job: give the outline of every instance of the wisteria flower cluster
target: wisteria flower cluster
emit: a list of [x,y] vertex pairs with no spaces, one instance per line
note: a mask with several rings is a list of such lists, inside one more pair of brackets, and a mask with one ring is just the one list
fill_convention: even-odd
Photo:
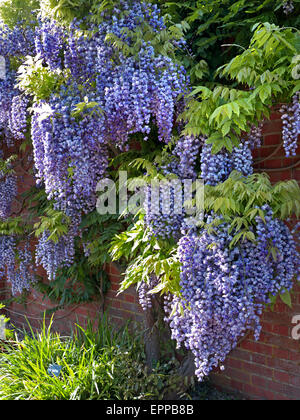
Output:
[[[175,176],[174,181],[166,179],[164,182],[148,184],[145,190],[145,200],[144,204],[145,214],[145,223],[157,239],[171,239],[178,241],[181,236],[181,230],[185,220],[186,215],[185,206],[187,197],[193,198],[192,186],[192,182],[196,180],[198,175],[197,166],[201,149],[204,145],[205,139],[201,138],[181,137],[177,142],[171,156],[171,160],[159,168],[165,177],[170,175]],[[185,180],[190,182],[190,188],[184,184]]]
[[24,291],[29,291],[32,284],[36,282],[35,271],[32,262],[32,256],[30,251],[30,247],[28,242],[20,246],[14,237],[10,236],[0,236],[0,253],[1,257],[0,262],[0,276],[3,277],[4,275],[8,282],[11,283],[12,295],[15,296]]
[[241,172],[245,176],[250,176],[253,172],[253,157],[248,143],[247,141],[238,147],[235,147],[232,153],[230,153],[226,150],[223,149],[220,153],[212,154],[212,146],[206,143],[202,149],[201,156],[201,176],[206,184],[214,186],[221,182],[223,182],[229,177],[230,173],[234,170]]
[[280,111],[282,116],[281,117],[283,125],[282,133],[284,149],[287,157],[291,156],[295,156],[298,146],[298,136],[300,132],[300,101],[299,103],[300,95],[298,91],[293,97],[292,104],[288,104],[282,105]]
[[38,244],[36,248],[36,256],[35,260],[37,265],[41,265],[45,270],[48,276],[48,279],[51,281],[55,280],[58,268],[71,266],[74,261],[75,249],[74,240],[77,232],[72,229],[67,235],[61,236],[57,242],[52,241],[49,237],[50,237],[50,232],[45,231],[39,239]]
[[[55,199],[61,209],[68,211],[69,205],[74,206],[76,211],[90,209],[95,205],[95,188],[97,183],[103,176],[108,163],[108,148],[113,147],[126,151],[132,133],[143,133],[146,141],[151,129],[151,120],[155,118],[160,140],[166,142],[170,141],[176,109],[177,97],[186,90],[187,83],[184,69],[179,67],[169,58],[155,53],[154,49],[149,43],[143,42],[137,55],[126,55],[107,40],[108,33],[116,37],[130,48],[132,43],[130,37],[126,36],[126,30],[135,31],[140,25],[148,24],[155,33],[165,28],[156,6],[134,2],[131,8],[124,6],[128,13],[124,16],[120,11],[95,28],[93,36],[87,36],[81,29],[81,22],[73,21],[66,35],[56,22],[43,21],[36,35],[36,51],[50,70],[70,71],[70,76],[66,85],[62,86],[59,92],[52,94],[49,100],[35,103],[32,127],[32,135],[38,182],[44,182],[49,199]],[[77,105],[85,101],[94,104],[94,108],[77,118],[73,116]]]
[[[193,352],[195,357],[196,375],[200,381],[214,368],[222,364],[229,353],[236,345],[245,332],[249,330],[253,331],[257,340],[261,332],[260,317],[266,304],[270,303],[270,296],[276,296],[280,292],[292,290],[294,276],[298,273],[299,257],[294,240],[287,226],[282,222],[273,218],[272,212],[267,206],[263,209],[266,214],[266,223],[258,217],[256,221],[257,243],[246,241],[231,249],[230,244],[234,235],[229,231],[229,225],[220,217],[212,215],[207,217],[208,224],[219,219],[220,224],[214,228],[214,233],[204,230],[198,233],[193,229],[179,241],[179,254],[182,265],[181,278],[181,297],[168,297],[166,301],[167,320],[170,324],[173,339],[177,341],[178,347],[182,345]],[[270,246],[277,248],[277,257],[273,258],[269,254]],[[180,304],[184,312],[180,311]]]

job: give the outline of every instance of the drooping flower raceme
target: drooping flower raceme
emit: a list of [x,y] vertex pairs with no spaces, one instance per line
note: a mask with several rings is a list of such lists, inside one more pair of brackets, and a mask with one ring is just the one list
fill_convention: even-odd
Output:
[[[172,338],[176,340],[179,347],[182,345],[193,352],[195,358],[196,374],[200,381],[210,373],[212,369],[222,364],[231,350],[236,347],[238,341],[247,330],[252,330],[257,340],[261,333],[260,316],[266,304],[270,303],[270,296],[275,296],[282,292],[291,290],[295,276],[298,272],[299,258],[294,240],[287,226],[282,222],[272,217],[272,211],[265,208],[266,214],[266,224],[258,217],[256,227],[257,243],[246,241],[233,248],[229,246],[233,236],[229,231],[229,225],[224,222],[214,228],[214,233],[210,233],[206,230],[199,232],[191,231],[179,241],[179,256],[182,264],[181,277],[181,297],[169,297],[166,301],[166,319],[170,325],[172,333]],[[277,248],[277,255],[276,259],[269,255],[270,246]],[[209,224],[217,218],[213,216],[206,219]],[[179,304],[184,308],[181,312]]]

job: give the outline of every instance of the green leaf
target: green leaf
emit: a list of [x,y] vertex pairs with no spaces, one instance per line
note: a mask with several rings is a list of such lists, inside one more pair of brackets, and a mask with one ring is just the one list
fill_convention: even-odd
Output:
[[284,303],[290,308],[292,308],[292,302],[291,295],[289,291],[286,291],[286,292],[280,295],[280,297],[283,303]]

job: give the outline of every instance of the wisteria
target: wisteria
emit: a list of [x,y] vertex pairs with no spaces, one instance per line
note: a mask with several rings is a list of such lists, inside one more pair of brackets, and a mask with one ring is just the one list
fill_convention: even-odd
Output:
[[[214,233],[210,233],[206,230],[199,232],[191,231],[179,241],[179,254],[182,265],[181,278],[181,289],[182,297],[169,297],[166,302],[167,320],[170,324],[173,339],[177,341],[178,346],[184,345],[188,349],[192,351],[195,357],[196,375],[200,381],[214,368],[222,364],[229,353],[237,344],[239,340],[247,330],[252,330],[257,340],[261,333],[260,316],[266,304],[270,303],[270,296],[275,296],[282,292],[291,290],[294,278],[298,271],[299,257],[291,233],[284,223],[273,218],[271,210],[264,206],[266,223],[257,217],[256,223],[257,243],[245,241],[237,247],[229,248],[234,234],[229,233],[229,225],[224,222],[214,228]],[[277,253],[276,259],[269,256],[270,247],[276,247]],[[216,221],[217,216],[207,216],[207,224]]]
[[29,291],[32,284],[36,282],[35,272],[32,263],[32,258],[28,241],[24,244],[18,244],[16,239],[12,236],[0,236],[0,253],[1,257],[0,262],[0,277],[4,276],[11,285],[12,295],[14,296],[25,291]]
[[144,282],[139,285],[138,290],[139,302],[143,310],[146,311],[152,308],[153,302],[153,295],[149,293],[152,290],[157,286],[159,282],[157,277],[153,274],[152,274],[148,280],[148,282]]
[[59,95],[53,95],[48,103],[42,102],[35,106],[32,121],[32,135],[37,183],[45,183],[45,189],[49,199],[54,199],[59,209],[63,211],[69,216],[75,215],[83,211],[87,212],[95,208],[96,200],[96,185],[103,178],[108,166],[108,150],[101,140],[101,131],[97,119],[88,114],[77,120],[72,115],[72,111],[81,100],[80,93],[77,88],[77,97],[75,93],[76,87],[72,86],[70,91],[66,88],[62,88]]
[[39,21],[39,25],[36,27],[34,39],[35,48],[35,52],[49,67],[51,71],[58,70],[56,69],[62,70],[62,60],[61,56],[64,45],[64,30],[62,26],[59,26],[57,22],[49,19],[44,19]]
[[55,280],[56,276],[57,270],[62,267],[67,267],[71,266],[74,261],[75,251],[75,244],[74,240],[76,233],[71,229],[69,233],[60,237],[55,243],[50,237],[50,233],[46,231],[42,234],[39,240],[38,244],[36,248],[36,254],[35,259],[37,266],[41,265],[45,270],[50,281]]
[[[108,164],[108,154],[111,147],[127,150],[131,134],[143,133],[146,141],[151,130],[150,123],[153,117],[156,121],[160,139],[166,142],[170,140],[175,115],[176,99],[186,88],[185,71],[173,63],[168,57],[157,55],[150,44],[143,43],[137,57],[133,56],[125,56],[123,52],[114,47],[107,39],[108,34],[118,37],[130,47],[132,42],[124,34],[126,29],[134,31],[144,22],[148,23],[155,33],[164,27],[156,6],[133,2],[133,7],[129,8],[123,4],[128,13],[124,16],[119,12],[96,28],[93,37],[87,37],[80,29],[80,22],[74,21],[64,39],[60,28],[55,23],[43,22],[36,39],[36,50],[52,70],[63,65],[59,52],[64,44],[64,67],[70,70],[71,77],[66,85],[61,87],[60,91],[52,94],[49,100],[35,103],[32,124],[32,137],[38,182],[44,182],[48,198],[56,201],[59,208],[68,214],[80,211],[90,211],[95,205],[95,193],[97,182],[103,178]],[[74,109],[86,101],[95,105],[75,117]]]
[[157,238],[165,239],[172,238],[177,242],[181,236],[181,229],[185,223],[186,211],[185,213],[186,202],[193,199],[192,188],[189,191],[185,190],[184,181],[190,181],[190,187],[197,178],[199,160],[201,165],[201,176],[205,184],[214,186],[221,182],[225,181],[233,170],[241,172],[245,176],[250,176],[253,172],[253,158],[248,141],[241,143],[239,147],[235,147],[232,153],[224,150],[216,154],[212,154],[212,146],[206,143],[204,138],[197,139],[189,138],[181,138],[177,143],[173,153],[174,159],[164,167],[160,168],[165,176],[172,174],[178,176],[174,182],[168,181],[155,185],[155,183],[147,186],[145,197],[145,221],[147,225]]
[[16,140],[24,140],[27,127],[27,109],[29,101],[16,87],[17,81],[17,74],[11,63],[12,59],[20,58],[35,53],[34,43],[35,33],[34,27],[27,26],[24,28],[21,22],[11,29],[6,25],[2,25],[0,29],[0,54],[5,62],[5,66],[0,84],[0,132],[5,142],[9,147],[13,146]]
[[[20,92],[19,92],[14,88],[16,75],[15,72],[10,70],[6,68],[5,80],[0,80],[0,133],[3,139],[7,146],[13,146],[14,142],[13,134],[11,130],[12,114],[12,110],[14,98],[18,96]],[[21,120],[23,119],[21,115]]]
[[7,59],[11,57],[24,57],[35,52],[34,46],[35,32],[35,28],[27,25],[25,27],[21,24],[24,22],[20,22],[15,25],[13,29],[10,28],[6,25],[2,24],[0,30],[0,55]]
[[[178,241],[181,235],[181,229],[186,216],[186,201],[193,199],[192,186],[192,182],[197,179],[197,165],[201,147],[203,146],[205,139],[199,138],[181,137],[177,142],[171,156],[171,160],[159,168],[166,179],[162,182],[153,182],[146,187],[144,207],[145,207],[145,222],[157,239],[171,239]],[[168,176],[176,176],[171,180],[167,179]]]
[[294,6],[293,1],[291,0],[286,1],[283,5],[283,9],[285,14],[287,15],[293,12],[295,7]]
[[11,214],[13,201],[17,195],[17,178],[15,174],[5,174],[0,170],[0,220],[6,220]]
[[[5,77],[0,80],[0,134],[5,150],[22,144],[22,150],[32,148],[33,170],[37,188],[50,209],[62,216],[63,234],[59,235],[51,231],[51,222],[38,239],[34,254],[29,241],[23,241],[27,226],[22,234],[0,235],[0,277],[4,277],[11,283],[13,296],[28,290],[36,280],[33,264],[43,267],[50,282],[55,283],[59,268],[70,267],[75,261],[75,247],[79,244],[85,258],[93,257],[82,220],[89,219],[96,207],[98,182],[110,176],[112,156],[129,151],[132,143],[139,141],[148,153],[157,152],[155,163],[158,176],[151,182],[151,174],[144,174],[150,181],[145,188],[144,219],[140,225],[151,235],[147,252],[166,258],[171,255],[166,266],[171,272],[161,290],[176,290],[174,296],[170,293],[165,296],[165,312],[174,340],[194,354],[197,378],[201,380],[216,367],[221,366],[230,352],[247,331],[253,331],[255,339],[259,338],[261,330],[260,318],[264,308],[277,295],[291,290],[294,280],[299,274],[299,223],[291,231],[284,222],[275,218],[270,206],[261,205],[255,209],[261,217],[249,216],[249,234],[234,242],[234,236],[242,232],[231,224],[228,217],[203,211],[189,221],[186,200],[196,198],[192,188],[198,180],[204,181],[208,193],[228,179],[233,171],[240,172],[243,181],[253,173],[253,150],[263,144],[263,122],[251,126],[248,134],[242,133],[239,146],[231,148],[229,143],[215,154],[207,136],[183,136],[183,120],[178,124],[179,114],[188,115],[188,94],[192,91],[189,76],[179,60],[186,51],[190,51],[187,67],[192,79],[194,69],[190,67],[194,53],[179,36],[189,30],[185,22],[167,27],[171,20],[164,19],[157,5],[137,0],[120,0],[114,8],[107,7],[103,13],[66,23],[58,12],[58,20],[42,14],[25,27],[22,22],[13,28],[0,24],[0,54],[5,60]],[[281,106],[283,144],[287,157],[296,156],[300,127],[299,91],[292,97],[292,103]],[[12,214],[14,199],[18,192],[16,175],[11,170],[0,172],[0,222],[4,224]],[[149,292],[161,282],[161,277],[155,273],[161,269],[157,262],[153,275],[138,284],[139,301],[144,312],[152,307],[153,297]],[[247,109],[246,99],[235,101],[226,105],[222,118],[241,118],[240,130],[244,130],[248,123],[241,113]],[[255,111],[254,102],[249,105],[247,116],[253,123],[252,111],[263,118],[262,105]],[[284,13],[289,14],[295,9],[292,0],[283,4]],[[225,90],[217,106],[227,103]],[[205,130],[200,131],[208,134],[214,125],[209,123]],[[231,212],[235,202],[226,196]],[[210,113],[208,100],[206,119],[211,123]],[[180,284],[178,289],[179,267],[178,259],[181,263]],[[170,269],[173,256],[175,261],[175,272]],[[264,198],[264,191],[260,191],[260,204]],[[184,132],[199,133],[197,129]]]
[[198,159],[199,161],[200,151],[203,146],[205,142],[205,137],[198,138],[190,137],[181,137],[176,144],[173,154],[178,157],[179,161],[178,167],[177,171],[181,178],[182,179],[188,179],[195,180],[198,174],[197,167]]
[[238,147],[235,147],[232,153],[230,153],[224,149],[220,152],[216,154],[212,154],[212,146],[206,143],[202,149],[201,156],[201,176],[206,184],[214,186],[221,182],[225,181],[233,170],[236,170],[240,172],[245,176],[251,175],[253,172],[253,158],[248,142],[246,142]]
[[281,117],[283,125],[282,133],[284,149],[287,157],[291,156],[295,156],[298,146],[298,137],[300,130],[300,114],[299,91],[292,97],[292,104],[286,104],[282,105],[280,111],[282,115]]
[[9,127],[12,137],[17,140],[24,140],[27,128],[27,118],[28,114],[27,110],[29,102],[28,98],[23,95],[17,95],[12,99],[10,115],[9,116]]
[[146,187],[145,198],[145,222],[157,239],[169,239],[178,240],[180,237],[181,228],[184,221],[185,214],[184,209],[184,198],[182,185],[180,180],[174,183],[167,181],[156,184],[154,183]]
[[254,125],[252,126],[248,135],[247,143],[248,143],[251,150],[256,148],[260,148],[262,145],[263,136],[262,131],[263,125],[261,122],[257,125],[259,126]]

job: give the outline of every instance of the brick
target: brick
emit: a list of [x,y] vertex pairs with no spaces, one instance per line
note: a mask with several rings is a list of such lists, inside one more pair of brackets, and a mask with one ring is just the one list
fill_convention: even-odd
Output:
[[121,274],[124,270],[123,270],[114,263],[110,263],[112,264],[109,264],[109,274],[113,276],[122,277]]
[[231,389],[231,380],[223,375],[215,374],[211,374],[211,377],[215,385],[220,386],[225,389]]
[[283,383],[272,382],[270,381],[269,385],[269,389],[270,389],[276,392],[280,395],[282,395],[286,396],[290,398],[295,398],[300,399],[300,389]]
[[128,302],[135,303],[135,297],[131,295],[127,294],[125,296],[125,301]]
[[300,366],[293,362],[288,360],[284,360],[277,358],[272,357],[274,358],[267,358],[266,365],[270,367],[273,367],[274,369],[283,371],[291,374],[298,375],[300,376]]
[[285,325],[274,325],[273,330],[273,332],[277,334],[282,336],[289,337],[291,336],[291,328],[289,326]]
[[109,279],[112,285],[114,285],[114,287],[118,286],[118,290],[119,289],[121,281],[121,278],[119,276],[111,275],[110,274]]
[[120,285],[117,283],[112,283],[111,286],[111,290],[118,292],[120,288]]
[[288,384],[290,380],[290,375],[287,373],[279,371],[274,371],[274,379],[279,382],[283,383],[287,383]]
[[[300,365],[300,351],[294,351],[292,350],[288,352],[289,354],[288,360],[295,362],[298,362]],[[299,350],[300,348],[300,343],[299,345]]]
[[274,348],[273,352],[273,356],[276,358],[282,359],[285,360],[289,360],[290,356],[290,351],[285,349]]
[[231,377],[229,378],[234,379],[244,383],[250,383],[250,374],[246,372],[236,369],[234,369],[230,367],[229,367],[225,369],[224,373],[226,377]]
[[252,353],[251,356],[251,362],[265,366],[266,365],[266,361],[267,359],[265,355],[258,354],[254,353]]
[[273,324],[268,322],[261,322],[262,327],[262,331],[265,332],[273,332]]
[[276,120],[274,121],[270,121],[264,124],[263,130],[263,134],[265,138],[265,135],[274,134],[278,136],[282,129],[282,123],[280,120]]
[[272,355],[273,353],[273,348],[270,346],[260,343],[246,341],[242,343],[241,347],[244,349],[249,350],[255,353],[259,353],[268,355]]
[[269,382],[266,378],[260,377],[262,376],[253,375],[251,379],[252,380],[252,384],[260,387],[266,389],[268,389],[268,384],[269,386],[270,380]]
[[244,389],[245,394],[253,398],[253,397],[257,397],[261,400],[275,400],[276,398],[275,393],[270,391],[269,390],[260,388],[260,387],[247,384],[245,384]]
[[243,369],[243,362],[240,360],[235,359],[231,358],[228,358],[226,362],[226,367],[229,367],[239,369]]
[[289,383],[294,386],[298,387],[300,390],[300,374],[299,376],[295,376],[290,374],[288,375],[289,377]]
[[[264,337],[264,343],[272,345],[278,347],[282,349],[294,349],[294,350],[298,349],[299,345],[297,341],[293,340],[292,337],[287,337],[279,335],[269,334],[265,334]],[[274,350],[273,353],[274,355]]]
[[266,377],[272,379],[273,377],[274,370],[271,368],[261,365],[253,363],[245,362],[243,362],[243,370],[248,372],[251,374],[257,374],[257,375]]

